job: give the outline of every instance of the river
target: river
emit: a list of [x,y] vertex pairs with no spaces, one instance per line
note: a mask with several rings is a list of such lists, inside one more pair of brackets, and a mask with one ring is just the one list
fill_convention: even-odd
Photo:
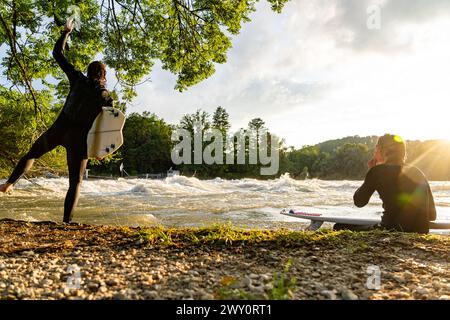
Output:
[[[218,178],[210,180],[200,180],[192,177],[176,176],[161,180],[139,179],[97,180],[83,181],[81,196],[73,221],[81,223],[138,226],[149,226],[158,224],[177,227],[206,226],[216,223],[229,223],[234,226],[256,228],[273,228],[284,227],[294,229],[304,228],[305,220],[288,217],[278,214],[282,208],[295,208],[310,212],[329,213],[337,215],[353,215],[366,216],[381,215],[381,201],[376,193],[365,208],[355,208],[351,197],[362,181],[295,180],[286,175],[277,179],[265,181],[252,179],[226,180]],[[63,202],[68,186],[68,178],[37,178],[28,180],[21,179],[11,195],[0,194],[0,218],[9,218],[33,221],[47,220],[62,221]],[[438,211],[438,219],[450,219],[450,182],[430,182]]]

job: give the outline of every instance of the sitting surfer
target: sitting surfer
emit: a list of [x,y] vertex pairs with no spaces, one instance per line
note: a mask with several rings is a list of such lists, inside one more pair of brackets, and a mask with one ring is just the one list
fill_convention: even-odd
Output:
[[[433,196],[427,180],[423,173],[416,167],[405,164],[406,152],[405,142],[398,136],[386,134],[378,139],[373,158],[368,163],[369,170],[366,176],[363,185],[354,193],[354,202],[357,207],[362,207],[366,205],[375,191],[377,191],[383,203],[384,212],[382,218],[381,224],[374,228],[392,229],[405,232],[429,233],[429,222],[436,220],[436,211]],[[375,227],[365,227],[351,226],[340,224],[335,224],[335,230],[345,229],[360,230],[367,230]]]
[[75,69],[73,65],[68,62],[64,56],[64,48],[69,35],[73,29],[73,22],[69,19],[66,23],[60,37],[54,47],[53,56],[58,64],[68,77],[70,85],[70,91],[63,108],[57,119],[48,130],[37,139],[27,154],[20,160],[5,184],[0,185],[0,191],[5,192],[11,191],[15,183],[29,170],[36,159],[60,145],[64,146],[67,152],[67,160],[69,175],[69,185],[64,204],[64,222],[70,222],[79,197],[81,182],[87,163],[87,135],[96,117],[102,110],[102,106],[113,106],[113,100],[105,87],[106,79],[106,67],[102,62],[96,61],[91,62],[87,69],[87,76]]

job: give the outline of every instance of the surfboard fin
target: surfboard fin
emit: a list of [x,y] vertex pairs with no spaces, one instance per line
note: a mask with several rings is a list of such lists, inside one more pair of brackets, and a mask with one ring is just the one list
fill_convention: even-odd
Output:
[[323,222],[324,221],[316,221],[312,220],[310,224],[306,229],[306,230],[315,231],[317,230],[322,226]]

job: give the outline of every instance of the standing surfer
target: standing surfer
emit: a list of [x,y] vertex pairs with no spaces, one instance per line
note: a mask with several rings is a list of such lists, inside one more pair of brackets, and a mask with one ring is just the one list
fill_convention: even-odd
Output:
[[73,20],[69,19],[66,23],[60,37],[54,46],[53,55],[58,64],[68,77],[70,85],[70,91],[63,108],[57,119],[49,129],[37,139],[27,154],[20,160],[9,178],[5,184],[0,185],[0,191],[5,192],[11,191],[15,183],[29,170],[36,159],[60,145],[64,146],[67,152],[67,161],[69,173],[69,185],[64,204],[64,222],[70,222],[79,197],[81,182],[87,163],[87,135],[96,117],[102,110],[102,106],[113,106],[113,101],[108,91],[105,87],[106,79],[106,67],[101,61],[94,61],[89,64],[86,76],[67,61],[64,55],[64,50],[67,39],[73,29]]

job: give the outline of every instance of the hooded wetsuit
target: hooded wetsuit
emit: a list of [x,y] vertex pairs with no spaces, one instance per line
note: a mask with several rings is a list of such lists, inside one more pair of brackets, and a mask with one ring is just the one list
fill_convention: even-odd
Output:
[[64,49],[69,33],[64,30],[54,47],[53,56],[58,64],[68,77],[70,85],[70,91],[61,113],[49,129],[37,139],[29,151],[19,162],[7,182],[14,184],[30,169],[35,159],[40,157],[60,145],[65,146],[67,153],[67,161],[69,172],[69,185],[64,204],[64,222],[70,222],[79,197],[81,182],[87,163],[87,135],[93,122],[104,106],[113,106],[113,101],[109,93],[104,86],[99,82],[88,78],[67,61],[64,55]]

